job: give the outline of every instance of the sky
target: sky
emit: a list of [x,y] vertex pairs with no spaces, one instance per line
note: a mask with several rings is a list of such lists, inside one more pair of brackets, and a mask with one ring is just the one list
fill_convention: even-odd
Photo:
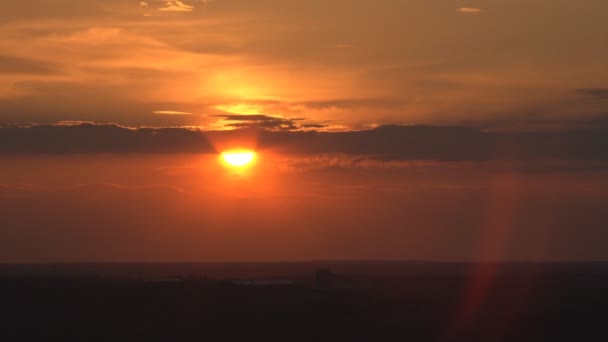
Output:
[[[608,4],[605,0],[477,0],[310,0],[306,1],[252,0],[22,0],[3,3],[0,19],[0,262],[171,261],[269,261],[346,259],[471,261],[478,260],[608,260],[607,215],[601,204],[608,202],[608,30],[605,20]],[[242,169],[226,167],[219,154],[233,148],[256,150],[256,162]]]
[[603,18],[608,6],[604,0],[565,1],[527,0],[500,1],[424,0],[393,1],[329,0],[296,1],[266,0],[157,1],[103,0],[26,0],[5,3],[0,17],[0,118],[6,123],[49,123],[68,120],[106,122],[129,126],[162,126],[189,125],[217,128],[225,125],[214,115],[235,114],[262,114],[305,119],[331,130],[359,129],[381,124],[461,124],[503,129],[556,126],[603,116],[607,111],[608,74],[606,63],[608,27]]

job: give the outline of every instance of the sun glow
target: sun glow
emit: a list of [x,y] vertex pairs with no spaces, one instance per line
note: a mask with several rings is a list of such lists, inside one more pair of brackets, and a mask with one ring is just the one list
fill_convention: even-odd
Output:
[[237,150],[233,151],[226,151],[221,154],[221,158],[225,164],[230,166],[239,168],[244,167],[250,165],[254,161],[256,157],[256,153],[252,151],[246,150]]

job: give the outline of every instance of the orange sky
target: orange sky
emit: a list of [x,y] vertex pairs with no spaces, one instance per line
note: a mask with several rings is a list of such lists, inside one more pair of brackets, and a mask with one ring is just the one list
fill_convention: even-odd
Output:
[[[376,0],[13,0],[0,4],[0,262],[105,261],[260,261],[328,259],[513,260],[608,260],[605,204],[608,200],[608,33],[606,0]],[[219,154],[234,147],[258,152],[254,165],[239,171],[224,167]]]
[[608,201],[608,176],[605,171],[588,173],[584,178],[570,171],[535,172],[518,168],[511,164],[412,162],[392,163],[373,161],[361,164],[351,158],[335,156],[319,157],[266,155],[261,155],[256,165],[244,173],[225,169],[215,155],[127,156],[22,156],[0,158],[5,167],[0,169],[0,214],[3,223],[0,232],[0,259],[4,262],[102,261],[254,261],[359,259],[486,260],[593,260],[606,258],[604,225],[608,217],[602,205]]
[[342,130],[391,123],[470,124],[493,128],[552,127],[595,117],[608,111],[605,99],[608,79],[606,64],[608,26],[604,19],[608,4],[602,0],[589,0],[584,2],[533,0],[497,1],[378,1],[336,0],[288,1],[278,0],[148,1],[114,0],[26,0],[3,3],[0,17],[0,120],[4,122],[53,122],[67,120],[110,122],[131,126],[160,126],[193,125],[216,129],[225,125],[214,114],[260,114],[306,119],[309,124],[322,124],[325,130]]

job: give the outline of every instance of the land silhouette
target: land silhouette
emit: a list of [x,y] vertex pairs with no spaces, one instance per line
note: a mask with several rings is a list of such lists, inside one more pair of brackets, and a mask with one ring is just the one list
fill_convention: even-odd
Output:
[[372,340],[402,338],[412,341],[603,341],[606,336],[602,311],[608,306],[608,265],[603,263],[491,263],[481,264],[390,262],[311,262],[307,263],[227,264],[84,264],[4,265],[0,267],[0,295],[3,305],[3,328],[1,334],[4,341],[52,339],[97,341],[148,340],[201,340],[207,338],[218,340],[267,339],[286,340],[331,340],[337,338]]

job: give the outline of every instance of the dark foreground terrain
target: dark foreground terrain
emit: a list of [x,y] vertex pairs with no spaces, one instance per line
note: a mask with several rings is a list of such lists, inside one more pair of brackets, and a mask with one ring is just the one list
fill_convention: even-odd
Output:
[[[0,265],[0,341],[66,341],[142,341],[157,340],[174,341],[277,340],[456,341],[608,341],[608,267],[603,264],[486,264],[482,265],[383,263],[330,264],[222,264],[78,265]],[[332,270],[335,276],[325,272],[317,279],[314,272],[319,267]],[[234,283],[236,279],[261,279],[265,280],[259,283]]]

